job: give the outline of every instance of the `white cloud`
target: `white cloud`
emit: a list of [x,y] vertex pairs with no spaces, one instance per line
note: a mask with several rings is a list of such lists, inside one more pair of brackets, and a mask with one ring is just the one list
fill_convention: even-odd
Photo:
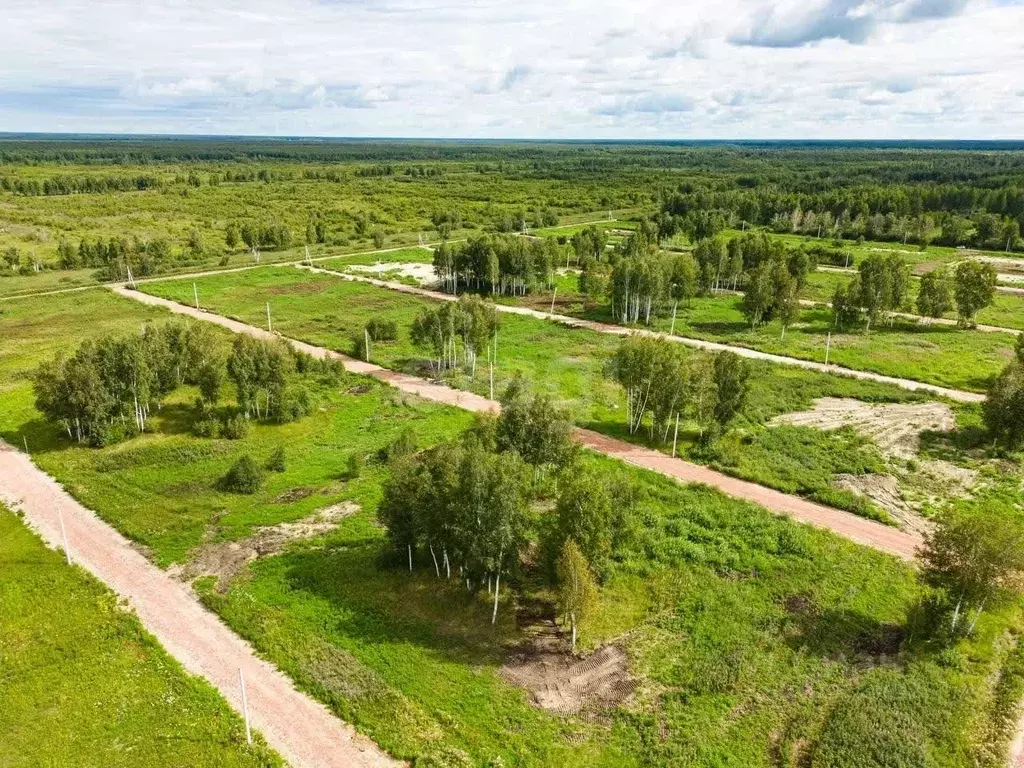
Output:
[[1018,0],[726,0],[691,2],[586,0],[499,2],[495,0],[192,0],[112,0],[102,3],[83,0],[5,0],[5,43],[0,48],[0,129],[10,131],[103,131],[319,135],[732,138],[978,137],[1019,138],[1024,119],[1017,80],[1024,67],[1024,8]]

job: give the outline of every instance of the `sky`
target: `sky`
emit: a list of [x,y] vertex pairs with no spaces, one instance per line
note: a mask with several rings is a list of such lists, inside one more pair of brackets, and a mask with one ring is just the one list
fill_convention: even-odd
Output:
[[492,138],[789,139],[1024,139],[1024,0],[660,0],[243,0],[107,0],[4,0],[0,65],[0,131]]

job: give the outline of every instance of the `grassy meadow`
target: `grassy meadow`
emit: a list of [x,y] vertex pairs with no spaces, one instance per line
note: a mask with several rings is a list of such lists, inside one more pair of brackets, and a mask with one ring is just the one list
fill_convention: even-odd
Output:
[[243,721],[208,684],[187,674],[118,602],[116,596],[80,568],[67,566],[61,553],[48,549],[12,512],[0,507],[0,668],[0,764],[11,768],[72,765],[92,768],[188,766],[280,766],[283,762],[259,738],[251,747],[246,744]]
[[[750,362],[754,381],[737,430],[708,448],[698,445],[696,427],[688,424],[680,435],[681,454],[744,478],[867,515],[885,519],[885,513],[854,494],[836,489],[831,481],[837,472],[863,473],[883,470],[884,464],[874,444],[847,430],[828,432],[802,427],[764,427],[778,414],[809,408],[816,397],[854,397],[871,401],[916,402],[927,398],[892,386],[754,361]],[[257,325],[265,322],[265,301],[270,300],[276,330],[285,335],[351,354],[364,325],[370,318],[393,319],[400,328],[398,341],[373,345],[370,359],[385,366],[431,376],[424,352],[413,347],[407,332],[418,311],[433,304],[431,300],[288,267],[205,277],[197,281],[202,307]],[[599,332],[569,328],[544,320],[513,315],[502,315],[494,389],[497,395],[516,373],[568,406],[578,424],[627,439],[645,440],[645,435],[628,436],[624,425],[625,404],[622,390],[603,373],[619,339]],[[191,303],[192,282],[165,281],[143,285],[142,290],[185,303]],[[474,378],[462,372],[445,374],[449,384],[481,394],[489,394],[488,371],[481,364]],[[967,418],[978,409],[956,406]]]
[[[354,376],[316,389],[313,413],[294,424],[258,426],[241,442],[193,437],[191,394],[184,387],[167,400],[147,434],[101,449],[77,447],[35,414],[26,376],[37,360],[78,343],[101,327],[77,321],[65,296],[6,304],[0,330],[26,329],[22,350],[0,356],[2,398],[22,405],[2,413],[5,439],[28,435],[34,459],[85,503],[141,544],[158,564],[187,561],[203,543],[242,538],[263,525],[296,519],[343,499],[360,506],[331,533],[290,545],[281,555],[259,559],[231,584],[196,583],[205,602],[305,689],[397,756],[436,765],[627,765],[860,766],[878,743],[901,745],[911,764],[972,765],[978,733],[989,733],[998,699],[986,684],[1012,656],[1018,619],[1012,606],[985,614],[973,639],[940,649],[906,634],[924,594],[908,565],[699,486],[684,486],[594,455],[586,458],[601,475],[638,484],[630,535],[616,555],[594,612],[581,629],[584,648],[614,642],[626,652],[636,691],[626,704],[589,716],[557,716],[530,706],[523,692],[502,681],[498,671],[529,634],[529,608],[552,597],[529,563],[514,577],[492,628],[486,597],[470,599],[458,584],[436,578],[428,562],[419,561],[412,575],[390,555],[373,514],[387,470],[373,457],[407,426],[422,448],[458,433],[470,418],[461,411],[402,397],[380,384]],[[348,337],[341,318],[358,318],[375,307],[379,317],[413,309],[383,301],[408,299],[391,293],[362,293],[369,287],[284,269],[235,274],[235,287],[271,294],[285,335],[320,326],[340,342]],[[246,451],[259,460],[279,444],[287,448],[287,468],[252,497],[227,497],[212,487],[234,456]],[[72,305],[119,330],[168,315],[103,291],[87,291]],[[569,331],[550,324],[520,329],[510,322],[502,327],[499,360],[522,348],[536,355],[553,344],[561,356]],[[603,405],[591,399],[598,375],[569,367],[552,372],[598,420]],[[777,378],[755,402],[765,414],[786,404],[769,398],[804,397],[812,384],[794,377],[785,388]],[[225,275],[200,281],[205,306],[230,297],[212,292]],[[367,457],[358,475],[347,469],[352,453]],[[535,371],[529,358],[508,357],[507,365]],[[156,283],[151,289],[175,289],[175,283]],[[541,526],[546,506],[535,511]]]

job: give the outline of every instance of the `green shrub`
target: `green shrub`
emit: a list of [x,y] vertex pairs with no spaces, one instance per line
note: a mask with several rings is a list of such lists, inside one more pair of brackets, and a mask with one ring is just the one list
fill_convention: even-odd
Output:
[[224,490],[235,493],[252,494],[258,491],[263,481],[263,472],[252,458],[247,455],[242,455],[222,479],[221,485]]
[[369,321],[364,328],[372,341],[395,341],[398,337],[398,330],[396,321],[392,320],[380,319],[374,319]]
[[194,423],[192,431],[196,437],[205,438],[216,438],[220,436],[222,428],[220,421],[215,418],[204,418]]
[[361,474],[364,464],[364,460],[363,455],[357,452],[354,452],[349,455],[347,462],[347,475],[349,479],[355,479]]
[[266,469],[275,472],[284,472],[286,469],[286,459],[285,448],[282,446],[278,446],[271,455],[266,464]]
[[222,431],[222,436],[227,439],[232,440],[238,440],[243,439],[248,435],[250,428],[249,422],[243,415],[239,413],[227,419],[224,424]]

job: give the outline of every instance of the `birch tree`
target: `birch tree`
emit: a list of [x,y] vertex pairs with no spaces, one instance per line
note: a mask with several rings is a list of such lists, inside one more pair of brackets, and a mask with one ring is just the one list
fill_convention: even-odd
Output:
[[571,635],[571,647],[575,651],[579,624],[588,616],[597,598],[597,588],[585,558],[574,541],[568,539],[563,546],[557,562],[558,608],[565,622],[569,624]]

